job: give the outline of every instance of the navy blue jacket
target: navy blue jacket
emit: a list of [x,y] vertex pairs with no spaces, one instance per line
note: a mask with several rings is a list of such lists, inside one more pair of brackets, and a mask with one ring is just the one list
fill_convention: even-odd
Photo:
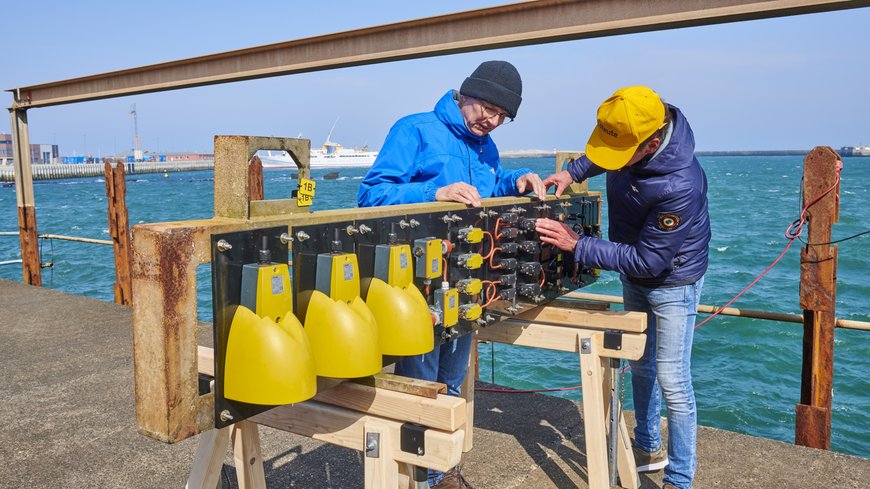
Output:
[[399,120],[391,129],[375,162],[361,183],[358,194],[358,205],[362,207],[425,202],[434,201],[438,188],[457,182],[465,182],[475,186],[482,198],[498,196],[517,195],[516,181],[519,176],[532,171],[528,169],[508,171],[501,167],[497,147],[489,135],[479,137],[468,130],[454,96],[454,90],[449,90],[437,103],[434,111],[410,115]]
[[[609,240],[581,237],[575,249],[575,259],[585,265],[608,270],[618,271],[634,283],[647,286],[676,286],[694,283],[704,275],[708,264],[708,246],[711,236],[707,198],[707,180],[704,172],[694,155],[694,135],[686,119],[677,107],[667,106],[672,113],[672,132],[666,146],[650,159],[615,171],[607,171],[606,191],[608,204]],[[606,172],[584,156],[568,165],[568,170],[576,182]]]

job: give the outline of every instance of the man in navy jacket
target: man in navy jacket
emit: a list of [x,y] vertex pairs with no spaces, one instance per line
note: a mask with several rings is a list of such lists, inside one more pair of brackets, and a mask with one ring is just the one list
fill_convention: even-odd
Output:
[[[694,138],[691,128],[679,109],[663,102],[649,87],[635,86],[618,90],[599,107],[597,125],[588,141],[585,155],[569,164],[567,170],[549,176],[543,181],[548,187],[555,185],[557,197],[571,184],[605,172],[609,223],[609,240],[579,236],[562,223],[546,219],[539,220],[537,227],[543,241],[575,254],[575,260],[587,266],[620,272],[626,311],[645,311],[648,315],[647,344],[642,358],[631,363],[633,392],[637,423],[634,447],[639,472],[665,468],[664,487],[691,488],[696,465],[696,405],[691,379],[690,359],[697,306],[708,262],[708,245],[710,238],[706,177],[694,154]],[[662,394],[668,409],[668,446],[663,450],[660,432],[660,415]]]
[[[498,150],[489,133],[509,119],[514,120],[521,101],[522,81],[514,65],[504,61],[488,61],[481,64],[462,84],[459,91],[450,90],[437,102],[434,111],[410,115],[401,119],[392,127],[374,164],[360,185],[358,203],[360,207],[441,201],[453,201],[475,206],[481,206],[481,198],[518,195],[533,191],[542,199],[547,191],[539,176],[529,169],[507,170],[501,167]],[[396,364],[396,375],[446,383],[450,395],[459,395],[461,385],[466,375],[472,338],[470,334],[437,346],[431,353],[404,358]],[[467,487],[458,471],[451,471],[446,478],[442,473],[432,471],[429,478],[431,483],[439,488]]]

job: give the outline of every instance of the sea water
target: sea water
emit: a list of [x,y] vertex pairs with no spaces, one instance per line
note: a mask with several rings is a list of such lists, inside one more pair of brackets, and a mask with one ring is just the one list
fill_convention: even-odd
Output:
[[[799,402],[803,330],[800,324],[719,316],[696,331],[692,362],[699,424],[789,442],[794,440],[795,403]],[[722,306],[772,262],[787,244],[784,229],[798,216],[803,162],[801,157],[701,157],[708,179],[712,234],[709,266],[701,303]],[[838,329],[835,336],[834,388],[832,422],[832,449],[870,458],[870,332]],[[213,216],[213,174],[206,172],[128,175],[127,198],[130,224],[205,218]],[[38,232],[109,239],[104,181],[100,177],[34,182]],[[580,383],[577,355],[506,345],[481,345],[480,378],[518,389],[571,387]],[[41,240],[42,261],[55,264],[42,272],[46,287],[109,301],[113,300],[113,254],[110,246]],[[870,322],[870,286],[866,278],[870,272],[870,233],[839,244],[837,317]],[[799,243],[794,244],[778,265],[732,306],[741,308],[799,314]],[[870,158],[845,158],[841,187],[840,220],[833,228],[834,240],[869,230]],[[354,207],[358,186],[367,169],[341,169],[339,179],[323,180],[326,169],[311,172],[317,184],[314,210]],[[265,172],[266,198],[287,198],[296,184],[288,169]],[[16,198],[14,188],[0,188],[0,231],[17,231]],[[198,316],[210,322],[210,267],[203,265],[198,272]],[[509,168],[529,167],[545,176],[553,169],[553,158],[507,159],[502,163]],[[621,288],[617,274],[605,271],[598,282],[583,290],[594,293],[620,295]],[[0,236],[0,261],[20,258],[18,238]],[[21,282],[21,265],[0,266],[0,278]],[[582,401],[582,391],[575,390],[552,394]],[[604,177],[590,179],[589,189],[603,191]],[[630,381],[624,398],[631,409]]]

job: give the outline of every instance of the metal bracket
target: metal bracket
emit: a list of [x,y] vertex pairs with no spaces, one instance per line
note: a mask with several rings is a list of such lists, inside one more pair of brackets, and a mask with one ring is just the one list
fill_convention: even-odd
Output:
[[605,330],[604,335],[603,345],[605,349],[616,350],[622,350],[622,339],[623,331],[619,330]]
[[592,338],[581,338],[580,347],[580,353],[583,354],[590,354],[592,350],[591,339]]
[[380,433],[374,432],[366,432],[365,449],[365,456],[368,458],[379,458],[380,456],[379,441]]
[[428,428],[420,424],[409,423],[401,424],[400,431],[400,449],[405,452],[421,456],[425,455],[425,432]]

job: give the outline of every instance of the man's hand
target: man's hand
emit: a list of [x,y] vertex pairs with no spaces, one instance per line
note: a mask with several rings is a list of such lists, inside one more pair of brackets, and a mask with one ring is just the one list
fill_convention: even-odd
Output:
[[552,174],[542,181],[547,189],[555,184],[556,188],[555,194],[557,197],[561,196],[565,189],[574,182],[573,178],[567,170],[565,170]]
[[476,187],[464,182],[458,182],[439,188],[436,192],[435,197],[437,201],[446,201],[463,203],[475,207],[481,207],[481,198]]
[[579,235],[572,230],[567,224],[557,221],[544,218],[536,220],[536,231],[539,233],[541,241],[555,246],[564,251],[574,251],[579,240]]
[[521,175],[516,181],[516,187],[519,193],[523,194],[529,191],[533,191],[539,199],[544,200],[546,193],[546,188],[539,175],[535,173],[531,172]]

